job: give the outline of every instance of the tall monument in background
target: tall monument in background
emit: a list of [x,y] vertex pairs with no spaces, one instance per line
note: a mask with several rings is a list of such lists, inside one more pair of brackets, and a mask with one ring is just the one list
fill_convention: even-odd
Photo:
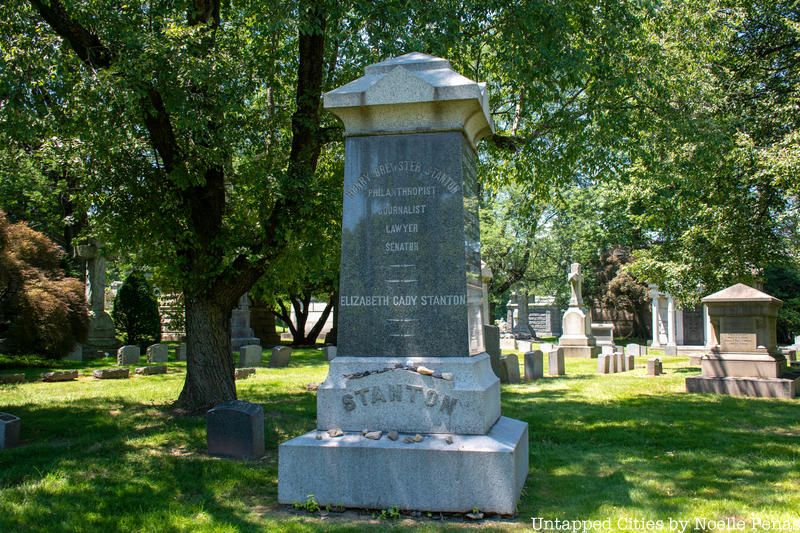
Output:
[[282,444],[279,450],[279,502],[302,502],[312,493],[319,503],[366,508],[392,508],[450,512],[485,511],[512,515],[528,472],[528,424],[500,416],[500,387],[484,348],[475,143],[493,132],[485,86],[455,73],[446,60],[414,52],[367,67],[364,76],[325,95],[325,107],[337,115],[345,124],[346,150],[337,356],[331,363],[328,377],[317,393],[317,430]]
[[600,350],[592,333],[590,312],[584,305],[582,294],[582,280],[581,265],[577,263],[572,263],[567,278],[570,285],[571,295],[568,309],[563,316],[562,335],[559,339],[559,348],[563,348],[565,357],[581,357],[588,358],[597,357]]

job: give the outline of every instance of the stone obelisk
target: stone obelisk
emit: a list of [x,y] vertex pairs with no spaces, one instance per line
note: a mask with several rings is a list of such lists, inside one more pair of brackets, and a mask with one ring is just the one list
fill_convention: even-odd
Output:
[[481,274],[475,143],[493,132],[485,86],[455,73],[446,60],[414,52],[367,67],[364,76],[325,95],[325,107],[344,121],[346,139],[342,247],[337,357],[331,362],[328,377],[318,390],[317,430],[282,444],[279,450],[279,502],[303,502],[312,493],[320,504],[455,512],[482,511],[512,514],[528,469],[528,424],[500,416],[500,387],[484,348],[481,297]]

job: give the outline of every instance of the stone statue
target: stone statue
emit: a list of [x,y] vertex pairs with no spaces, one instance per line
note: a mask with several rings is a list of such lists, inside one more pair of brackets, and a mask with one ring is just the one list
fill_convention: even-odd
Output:
[[582,291],[582,282],[581,265],[578,263],[573,263],[571,266],[570,272],[568,276],[568,280],[570,284],[571,291],[570,304],[569,302],[570,307],[578,306],[577,307],[583,306]]

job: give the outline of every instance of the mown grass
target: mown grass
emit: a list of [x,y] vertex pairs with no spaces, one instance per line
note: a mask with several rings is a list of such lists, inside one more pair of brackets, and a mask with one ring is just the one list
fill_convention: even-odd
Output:
[[[267,454],[256,462],[229,461],[205,456],[205,427],[203,417],[174,418],[168,409],[182,386],[184,363],[171,362],[168,375],[140,377],[117,381],[97,381],[89,377],[93,368],[110,365],[106,362],[58,363],[56,367],[80,368],[82,376],[78,382],[0,386],[0,411],[12,412],[23,419],[23,446],[0,452],[0,531],[243,531],[382,530],[387,528],[433,530],[477,527],[453,517],[443,522],[426,517],[383,522],[364,512],[321,517],[277,505],[277,444],[315,427],[315,397],[305,384],[322,381],[328,368],[321,350],[296,350],[289,369],[259,369],[256,377],[237,383],[240,398],[265,405]],[[530,526],[531,517],[604,520],[611,517],[613,530],[626,530],[624,519],[723,519],[727,517],[800,520],[800,407],[797,401],[753,399],[684,394],[683,379],[699,370],[687,366],[686,358],[664,358],[666,376],[646,378],[643,358],[637,360],[637,370],[621,374],[596,375],[596,360],[567,360],[567,376],[503,387],[503,414],[530,423],[530,472],[516,518],[481,523],[479,527],[501,529]],[[29,379],[46,369],[25,369]]]

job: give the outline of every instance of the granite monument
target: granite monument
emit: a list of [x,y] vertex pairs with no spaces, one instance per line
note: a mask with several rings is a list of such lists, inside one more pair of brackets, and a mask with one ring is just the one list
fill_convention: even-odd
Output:
[[473,509],[512,515],[528,472],[528,429],[525,423],[500,416],[500,386],[484,348],[476,169],[476,142],[493,132],[485,86],[455,73],[447,60],[419,53],[411,53],[366,67],[364,76],[324,95],[325,106],[343,121],[345,128],[345,173],[337,355],[317,393],[317,430],[279,446],[278,500],[282,503],[302,502],[312,493],[319,503],[371,509],[393,507],[432,512],[468,512]]
[[576,357],[591,358],[596,357],[600,352],[592,333],[591,315],[584,305],[582,297],[582,282],[581,265],[577,263],[572,263],[568,276],[571,292],[569,307],[563,316],[563,334],[559,339],[559,348],[563,348],[564,357]]

